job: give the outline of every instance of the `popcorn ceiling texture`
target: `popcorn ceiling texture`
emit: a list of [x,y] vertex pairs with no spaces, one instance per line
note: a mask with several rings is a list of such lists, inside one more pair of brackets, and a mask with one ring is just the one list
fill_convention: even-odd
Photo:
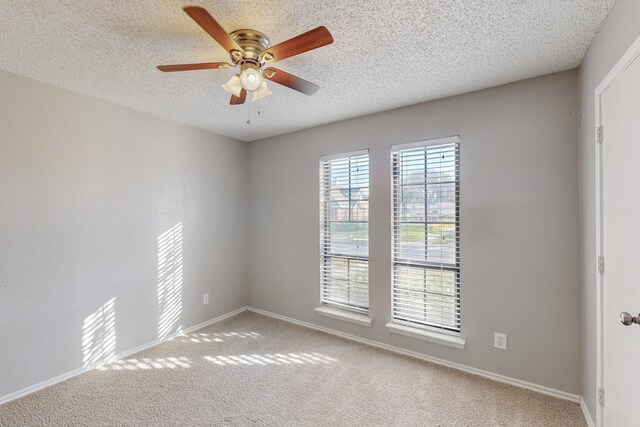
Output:
[[[0,0],[0,67],[5,70],[241,140],[253,140],[349,118],[462,93],[577,67],[615,0],[341,0],[218,0],[184,1],[168,0],[146,1],[114,0]],[[335,38],[334,44],[276,63],[278,67],[318,84],[322,88],[311,98],[271,82],[272,96],[241,106],[229,106],[229,95],[221,87],[235,72],[231,70],[160,73],[155,65],[228,60],[228,54],[180,9],[189,3],[204,6],[227,31],[250,27],[266,33],[273,45],[320,25],[327,26]]]
[[245,313],[160,345],[0,406],[0,426],[325,426],[452,426],[585,427],[586,423],[577,404],[353,342],[252,313]]

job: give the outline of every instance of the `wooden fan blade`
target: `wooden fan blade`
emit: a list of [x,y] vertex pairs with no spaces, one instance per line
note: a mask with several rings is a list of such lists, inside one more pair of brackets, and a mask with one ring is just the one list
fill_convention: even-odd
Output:
[[240,97],[237,97],[234,95],[231,96],[230,103],[232,105],[239,105],[244,103],[245,102],[247,93],[245,89],[242,89],[240,93]]
[[263,58],[268,57],[269,54],[273,57],[273,61],[277,61],[315,49],[333,43],[333,37],[325,26],[321,26],[278,44],[266,50],[261,56]]
[[184,11],[199,25],[226,50],[230,52],[234,50],[244,53],[244,51],[204,8],[198,7],[190,6],[184,8]]
[[265,78],[276,83],[283,85],[307,95],[313,95],[320,87],[312,83],[301,78],[272,67],[270,67],[264,70],[263,75]]
[[213,62],[211,63],[182,64],[172,65],[162,65],[156,67],[160,70],[164,72],[187,71],[192,70],[215,69],[222,69],[226,68],[233,67],[233,65],[225,62]]

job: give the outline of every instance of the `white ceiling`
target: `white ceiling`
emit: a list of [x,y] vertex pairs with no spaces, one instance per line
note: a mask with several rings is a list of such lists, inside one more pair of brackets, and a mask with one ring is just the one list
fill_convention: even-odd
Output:
[[[166,0],[144,1],[118,0],[0,0],[0,65],[2,69],[238,139],[253,140],[349,118],[462,93],[577,67],[615,0],[200,0],[186,1]],[[279,62],[275,66],[320,85],[320,91],[309,97],[273,83],[269,84],[274,94],[253,105],[229,106],[229,95],[220,87],[235,71],[228,70],[159,73],[155,65],[229,60],[226,52],[180,9],[189,4],[204,6],[227,31],[250,27],[266,33],[274,44],[324,24],[335,38],[334,44]],[[250,125],[245,124],[250,113],[254,116]],[[256,117],[256,106],[262,113]]]

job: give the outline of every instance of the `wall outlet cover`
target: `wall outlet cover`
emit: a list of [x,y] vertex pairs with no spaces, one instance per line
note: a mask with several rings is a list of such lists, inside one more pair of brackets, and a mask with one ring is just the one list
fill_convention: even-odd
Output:
[[209,302],[209,295],[210,294],[206,293],[204,294],[203,295],[203,304],[208,304]]
[[494,347],[498,349],[506,350],[507,348],[507,335],[503,333],[494,332]]

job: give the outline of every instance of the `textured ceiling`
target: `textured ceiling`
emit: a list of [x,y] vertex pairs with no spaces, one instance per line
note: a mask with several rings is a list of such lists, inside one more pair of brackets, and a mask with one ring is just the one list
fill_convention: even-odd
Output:
[[[142,1],[120,0],[0,0],[0,65],[2,69],[238,139],[253,140],[344,119],[475,90],[576,67],[615,0],[258,0]],[[229,60],[226,52],[180,9],[189,4],[204,6],[227,31],[250,27],[266,33],[274,44],[324,24],[334,36],[334,44],[279,62],[275,66],[320,85],[320,91],[309,97],[270,82],[272,95],[256,103],[230,107],[228,95],[220,86],[234,74],[233,69],[161,73],[155,65]]]

